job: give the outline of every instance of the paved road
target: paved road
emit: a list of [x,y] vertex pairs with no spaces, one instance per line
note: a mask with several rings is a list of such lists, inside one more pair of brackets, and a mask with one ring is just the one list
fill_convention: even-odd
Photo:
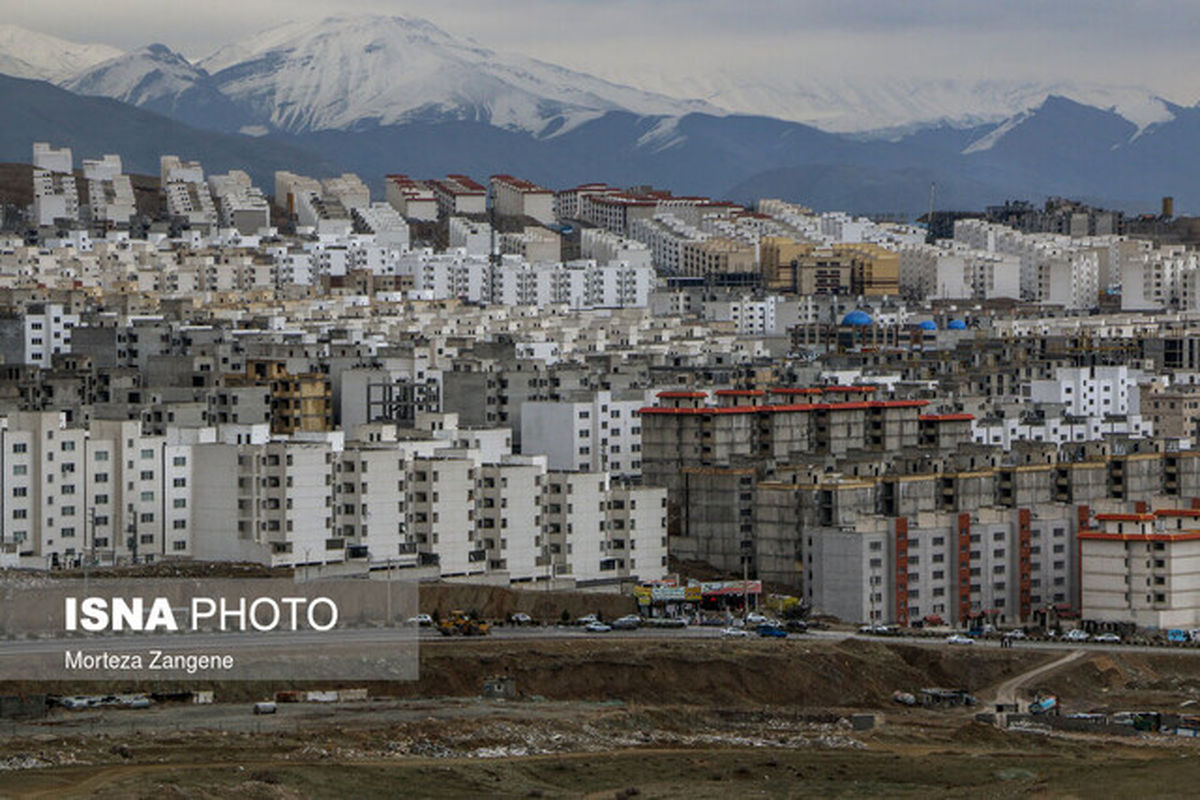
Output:
[[[683,628],[650,628],[593,633],[572,626],[494,627],[489,637],[444,637],[432,629],[393,628],[347,629],[322,633],[313,631],[262,633],[131,635],[100,640],[81,638],[24,639],[0,641],[0,660],[6,656],[60,653],[65,649],[102,647],[112,653],[151,648],[198,650],[209,648],[227,649],[281,647],[291,648],[335,644],[340,647],[446,642],[461,646],[485,641],[590,640],[626,640],[630,641],[722,639],[721,629],[712,625]],[[1183,656],[1200,656],[1200,648],[1045,641],[1017,641],[1013,648],[1023,650],[1056,651],[1173,653]],[[836,642],[850,639],[933,647],[965,647],[969,645],[947,645],[944,636],[870,636],[843,630],[820,630],[802,634],[790,634],[787,640]],[[977,639],[970,647],[999,649],[1000,639]],[[758,638],[752,631],[749,638]]]

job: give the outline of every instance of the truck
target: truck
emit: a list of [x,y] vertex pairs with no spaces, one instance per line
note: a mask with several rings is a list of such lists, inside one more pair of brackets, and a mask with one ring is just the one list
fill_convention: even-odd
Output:
[[1030,703],[1029,708],[1029,713],[1035,715],[1040,715],[1049,713],[1057,708],[1058,704],[1058,698],[1053,695],[1040,696]]
[[453,610],[438,622],[438,630],[444,636],[454,636],[458,635],[469,636],[482,636],[490,633],[490,626],[487,622],[473,618],[462,610]]

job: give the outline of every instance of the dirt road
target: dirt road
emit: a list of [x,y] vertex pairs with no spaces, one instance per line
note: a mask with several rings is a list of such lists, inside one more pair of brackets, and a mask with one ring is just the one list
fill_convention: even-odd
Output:
[[1053,672],[1086,655],[1085,651],[1080,648],[1061,658],[1012,677],[997,686],[991,703],[1012,705],[1017,702],[1019,691],[1042,676]]

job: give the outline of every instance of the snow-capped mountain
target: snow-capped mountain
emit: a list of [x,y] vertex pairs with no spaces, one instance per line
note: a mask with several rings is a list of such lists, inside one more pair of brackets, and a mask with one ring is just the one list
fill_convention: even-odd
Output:
[[396,17],[355,17],[289,24],[221,49],[199,62],[226,96],[260,116],[274,128],[291,132],[354,128],[448,119],[483,121],[502,128],[544,136],[558,134],[611,111],[628,111],[640,115],[676,116],[695,111],[719,113],[717,108],[699,101],[686,101],[633,89],[522,56],[495,52],[466,39],[457,38],[425,20]]
[[122,54],[119,49],[101,44],[81,44],[24,29],[13,25],[0,24],[0,73],[16,77],[57,82],[93,65]]
[[207,73],[191,64],[185,57],[162,44],[153,44],[99,63],[60,83],[63,88],[80,94],[102,96],[139,106],[151,104],[166,97],[182,94],[209,80]]
[[155,112],[201,128],[231,131],[248,128],[257,133],[255,118],[220,92],[207,72],[193,65],[182,55],[161,44],[154,44],[100,63],[83,71],[61,83],[62,87],[78,94],[111,98]]
[[702,98],[732,113],[754,114],[809,124],[830,132],[853,133],[875,132],[882,138],[897,138],[918,127],[941,124],[965,127],[1004,120],[1040,105],[1050,95],[1062,96],[1099,108],[1112,109],[1141,128],[1170,119],[1166,103],[1148,89],[1132,86],[1112,86],[1053,81],[931,79],[878,76],[869,79],[810,74],[742,74],[732,71],[716,70],[684,76],[641,71],[637,85],[670,95]]

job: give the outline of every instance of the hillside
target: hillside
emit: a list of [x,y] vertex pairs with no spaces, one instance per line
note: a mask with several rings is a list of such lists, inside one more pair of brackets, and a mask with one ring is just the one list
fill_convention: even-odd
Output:
[[259,185],[272,186],[274,172],[279,169],[293,169],[320,176],[336,174],[339,167],[292,143],[200,130],[114,100],[79,96],[46,83],[0,75],[0,107],[4,108],[5,125],[0,126],[0,162],[29,162],[34,141],[47,141],[72,148],[76,161],[109,153],[121,154],[127,172],[154,175],[159,171],[159,157],[166,152],[202,161],[207,172],[222,172],[232,169],[245,169]]

